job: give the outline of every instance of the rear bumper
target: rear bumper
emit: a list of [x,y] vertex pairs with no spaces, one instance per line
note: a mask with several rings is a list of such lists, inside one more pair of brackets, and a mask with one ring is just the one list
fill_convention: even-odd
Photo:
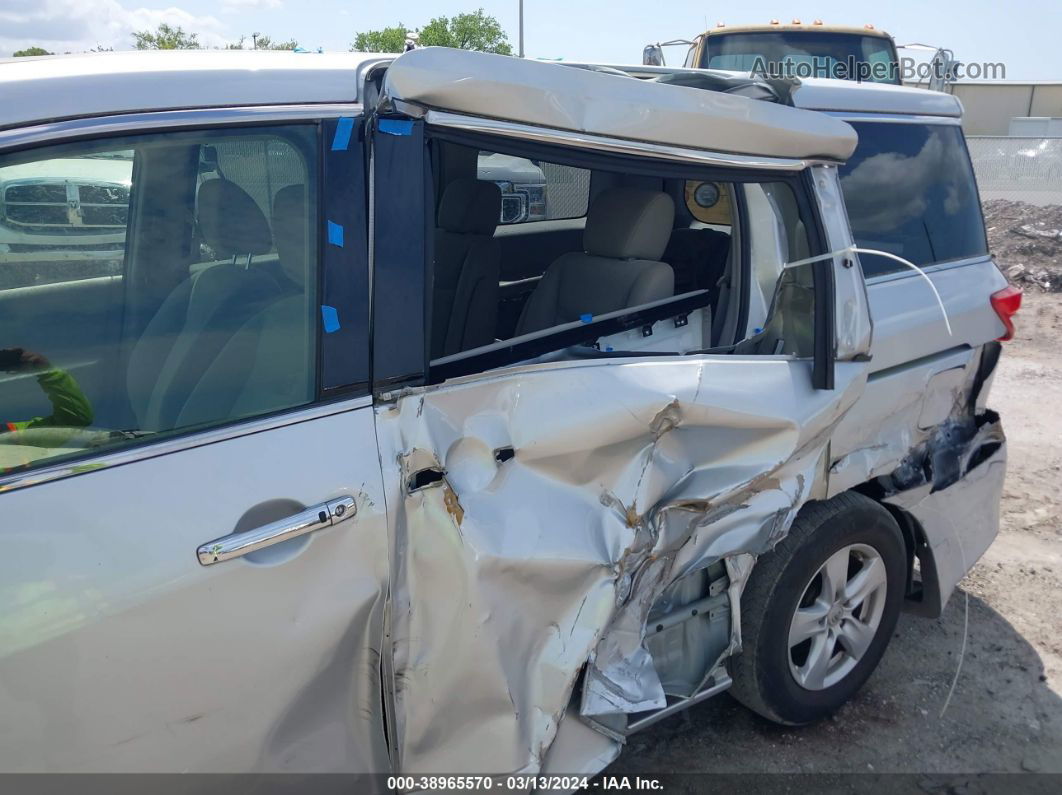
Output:
[[980,424],[975,434],[952,454],[957,454],[958,478],[941,488],[938,481],[924,483],[914,488],[885,497],[884,501],[900,508],[918,524],[917,553],[921,564],[922,586],[922,609],[915,611],[938,616],[958,583],[987,550],[999,532],[1001,499],[1006,469],[1007,446],[998,415],[987,412],[979,417]]

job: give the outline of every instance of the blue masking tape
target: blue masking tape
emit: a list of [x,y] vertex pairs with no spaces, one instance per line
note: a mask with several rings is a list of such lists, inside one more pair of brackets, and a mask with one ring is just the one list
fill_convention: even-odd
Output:
[[580,316],[580,321],[585,324],[590,324],[593,320],[593,316],[589,313],[585,313]]
[[340,329],[340,324],[337,311],[334,307],[326,305],[321,305],[321,309],[323,328],[326,333],[332,333]]
[[331,221],[327,221],[327,231],[329,243],[338,247],[344,247],[344,227]]
[[381,133],[398,136],[408,136],[412,134],[413,124],[412,120],[388,119],[381,119],[378,123],[378,128]]
[[343,117],[338,120],[336,129],[331,147],[331,151],[344,151],[348,149],[352,133],[354,122],[353,117]]

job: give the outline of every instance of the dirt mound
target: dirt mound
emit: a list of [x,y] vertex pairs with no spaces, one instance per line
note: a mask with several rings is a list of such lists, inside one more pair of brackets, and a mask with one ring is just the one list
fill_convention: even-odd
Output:
[[995,199],[984,202],[983,206],[990,250],[995,256],[1000,267],[1010,280],[1024,287],[1053,292],[1062,292],[1062,205],[1038,206],[1019,201]]

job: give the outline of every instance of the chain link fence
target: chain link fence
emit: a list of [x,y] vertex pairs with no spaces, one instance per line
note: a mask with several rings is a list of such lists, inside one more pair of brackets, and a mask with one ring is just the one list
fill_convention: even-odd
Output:
[[1036,138],[993,136],[969,136],[967,140],[982,200],[1004,199],[1010,201],[1019,201],[1039,206],[1062,205],[1062,138]]
[[974,136],[967,139],[983,204],[989,247],[1006,276],[1027,290],[1062,292],[1062,138],[1043,138],[984,136]]

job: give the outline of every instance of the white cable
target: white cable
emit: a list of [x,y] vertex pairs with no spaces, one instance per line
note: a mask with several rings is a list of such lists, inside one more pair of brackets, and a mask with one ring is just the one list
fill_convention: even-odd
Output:
[[[956,670],[944,703],[937,719],[942,719],[949,704],[958,682],[963,664],[967,644],[968,632],[969,606],[969,592],[964,587],[964,629],[962,642]],[[949,517],[948,521],[952,528],[955,540],[958,547],[964,572],[967,571],[967,566],[965,553],[958,527],[953,518]]]
[[935,285],[928,275],[919,267],[908,260],[888,252],[851,246],[844,249],[813,257],[783,264],[783,270],[833,258],[847,254],[854,253],[878,255],[898,262],[913,270],[924,279],[932,291],[939,307],[949,336],[954,336],[948,315],[941,297]]
[[969,593],[964,589],[964,633],[957,668],[943,706],[939,714],[938,718],[943,718],[945,712],[949,704],[959,679],[966,649],[968,633],[969,603]]

